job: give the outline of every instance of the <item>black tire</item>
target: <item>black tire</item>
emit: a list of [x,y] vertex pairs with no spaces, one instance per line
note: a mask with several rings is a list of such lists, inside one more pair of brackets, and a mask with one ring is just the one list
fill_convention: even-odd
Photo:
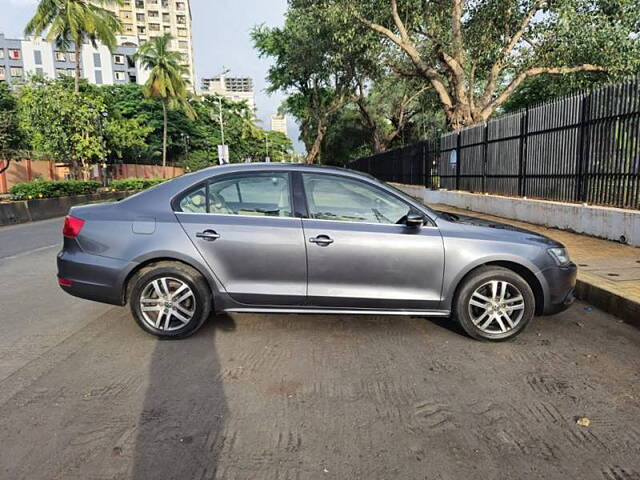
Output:
[[[467,276],[459,288],[454,303],[454,315],[466,333],[474,339],[488,341],[506,341],[514,338],[524,330],[534,316],[535,310],[535,297],[530,286],[521,276],[509,269],[500,267],[488,267],[478,269]],[[484,305],[490,305],[489,310],[470,304],[474,295],[474,303],[485,302],[474,294],[479,288],[481,292],[491,293],[493,286],[492,281],[497,281],[499,289],[505,281],[508,285],[505,303],[498,300],[494,303],[492,298],[500,298],[494,296]],[[513,327],[510,326],[503,315],[499,315],[499,320],[491,320],[491,314],[495,311],[497,317],[500,311],[504,312],[505,305],[521,305],[520,301],[515,301],[518,297],[516,292],[520,293],[525,307],[517,310],[517,317],[515,316],[513,311],[509,311],[509,320],[514,323]],[[485,329],[481,328],[486,322],[492,322]],[[473,317],[483,319],[474,324]],[[503,324],[507,327],[507,331],[501,331]],[[491,295],[483,295],[487,298]],[[514,321],[518,317],[518,322]]]
[[[141,269],[129,282],[129,293],[128,300],[133,317],[139,326],[148,333],[164,339],[178,339],[185,338],[195,333],[209,317],[212,306],[212,294],[206,279],[195,269],[179,262],[158,262]],[[172,306],[166,309],[164,315],[169,317],[170,326],[165,330],[162,326],[159,328],[151,324],[149,320],[154,320],[152,314],[147,313],[148,319],[143,314],[140,299],[146,288],[152,289],[153,282],[164,278],[168,280],[169,285],[181,285],[177,282],[182,282],[190,288],[193,296],[187,300],[191,306],[192,315],[187,324],[182,324],[182,320],[168,315],[168,311],[174,311]],[[184,317],[186,316],[179,311],[173,315],[179,314]],[[163,304],[162,300],[158,299],[158,304]],[[161,306],[162,310],[166,305]]]

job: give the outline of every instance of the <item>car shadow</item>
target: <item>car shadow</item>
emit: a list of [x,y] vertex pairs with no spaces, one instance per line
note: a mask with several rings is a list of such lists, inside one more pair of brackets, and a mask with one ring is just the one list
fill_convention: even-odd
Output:
[[215,339],[217,331],[234,331],[236,322],[229,316],[212,316],[195,335],[187,339],[175,341],[157,341],[150,360],[149,380],[139,420],[135,441],[132,478],[139,480],[156,478],[169,479],[214,478],[218,463],[218,439],[224,429],[228,411],[223,385],[220,360],[216,350]]

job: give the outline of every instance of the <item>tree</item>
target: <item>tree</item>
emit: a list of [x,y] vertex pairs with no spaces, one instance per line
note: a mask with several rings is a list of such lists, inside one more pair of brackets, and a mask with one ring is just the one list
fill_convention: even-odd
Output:
[[63,83],[44,80],[37,80],[36,82],[23,86],[20,92],[18,115],[21,127],[28,137],[30,146],[35,151],[49,155],[52,159],[69,164],[75,177],[78,178],[88,173],[90,162],[105,158],[106,152],[99,128],[102,115],[107,109],[101,98],[68,89]]
[[46,39],[55,43],[57,48],[67,51],[74,43],[75,55],[75,91],[79,93],[81,73],[81,52],[84,42],[88,40],[96,48],[98,40],[112,50],[116,47],[116,34],[120,32],[122,28],[121,23],[114,13],[102,7],[112,4],[122,5],[122,0],[41,0],[34,16],[28,23],[25,29],[25,35],[42,35],[43,31],[47,31]]
[[136,55],[141,64],[150,71],[150,76],[145,85],[145,96],[159,99],[162,105],[163,113],[163,132],[162,165],[166,168],[167,150],[168,110],[180,108],[190,116],[196,115],[188,102],[187,82],[183,77],[188,74],[187,67],[181,65],[181,54],[169,49],[173,36],[167,34],[151,39],[143,44]]
[[301,137],[307,148],[307,163],[320,162],[322,144],[331,120],[351,97],[355,86],[355,79],[361,64],[368,62],[370,49],[365,38],[354,37],[353,30],[345,29],[345,34],[337,35],[343,26],[335,23],[339,19],[334,9],[312,2],[298,7],[293,7],[287,12],[284,27],[270,28],[263,25],[253,29],[252,38],[260,56],[272,57],[275,61],[268,74],[269,90],[287,92],[289,96],[283,107],[285,111],[297,118],[301,128]]
[[152,127],[140,124],[138,120],[121,118],[118,117],[106,120],[103,124],[103,135],[108,156],[110,154],[116,159],[121,161],[126,158],[134,158],[141,152],[145,152],[148,148],[146,141],[149,134],[153,131]]
[[17,101],[9,86],[3,82],[0,85],[0,150],[1,158],[6,161],[0,169],[0,174],[8,169],[15,154],[15,150],[19,148],[23,141],[23,135],[18,123],[17,110]]
[[[373,32],[378,36],[377,44],[385,46],[392,53],[386,56],[387,64],[403,76],[419,78],[434,89],[451,128],[459,128],[487,120],[528,79],[542,75],[565,75],[577,72],[634,72],[640,64],[639,0],[481,0],[472,2],[463,0],[438,0],[427,2],[420,0],[291,0],[292,8],[301,8],[312,4],[325,9],[324,23],[335,26],[335,12],[339,11],[344,25],[362,25],[362,34]],[[397,62],[397,53],[402,54],[406,62]]]

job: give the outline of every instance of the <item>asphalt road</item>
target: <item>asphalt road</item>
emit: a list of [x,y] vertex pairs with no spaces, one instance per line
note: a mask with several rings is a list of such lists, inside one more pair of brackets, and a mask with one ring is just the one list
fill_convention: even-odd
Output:
[[[158,341],[142,332],[130,318],[127,310],[74,299],[60,291],[54,277],[61,221],[57,220],[0,229],[0,479],[453,479],[475,478],[490,479],[556,478],[637,480],[640,476],[640,331],[581,303],[559,316],[538,318],[516,342],[488,345],[470,340],[449,322],[417,318],[253,315],[213,318],[195,337],[182,341]],[[590,427],[576,425],[577,417],[589,417]]]

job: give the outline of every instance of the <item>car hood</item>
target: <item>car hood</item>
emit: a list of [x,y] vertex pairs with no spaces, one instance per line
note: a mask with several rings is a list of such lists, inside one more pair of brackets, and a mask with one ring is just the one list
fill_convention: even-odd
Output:
[[526,243],[532,243],[543,244],[552,247],[564,247],[561,243],[544,235],[522,228],[492,220],[440,211],[435,212],[448,222],[472,231],[476,234],[489,238],[495,238]]

